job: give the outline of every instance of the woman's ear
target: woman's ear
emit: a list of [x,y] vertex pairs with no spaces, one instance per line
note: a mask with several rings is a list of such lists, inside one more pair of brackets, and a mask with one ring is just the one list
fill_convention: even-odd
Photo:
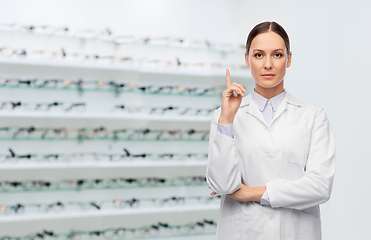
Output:
[[245,62],[247,67],[250,68],[250,66],[248,56],[246,51],[245,54]]
[[292,52],[290,51],[288,58],[287,64],[287,68],[289,68],[291,66]]

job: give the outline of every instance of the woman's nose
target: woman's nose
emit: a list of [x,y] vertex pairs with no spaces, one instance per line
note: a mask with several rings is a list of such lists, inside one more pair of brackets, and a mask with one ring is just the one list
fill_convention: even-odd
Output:
[[266,69],[270,69],[274,66],[272,66],[272,60],[271,62],[270,58],[266,58],[265,64],[264,67]]

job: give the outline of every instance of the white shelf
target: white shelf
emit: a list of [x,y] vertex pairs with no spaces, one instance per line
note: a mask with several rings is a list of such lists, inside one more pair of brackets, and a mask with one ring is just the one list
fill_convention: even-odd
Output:
[[14,222],[12,223],[29,221],[50,220],[64,219],[87,218],[93,217],[116,216],[121,216],[140,215],[153,214],[170,213],[174,212],[178,213],[182,212],[203,211],[219,210],[219,204],[208,204],[210,205],[205,205],[187,206],[185,205],[169,207],[165,207],[141,208],[141,207],[132,209],[128,208],[120,210],[121,209],[103,210],[95,210],[70,212],[52,213],[38,214],[26,215],[28,214],[23,214],[4,216],[0,216],[0,223],[5,223]]
[[0,117],[13,118],[23,118],[27,119],[31,118],[38,119],[36,118],[49,119],[88,119],[107,120],[105,119],[114,120],[138,120],[153,121],[190,122],[211,122],[212,118],[212,115],[208,116],[174,116],[162,115],[126,114],[108,114],[74,113],[52,113],[38,112],[34,112],[24,113],[26,112],[6,111],[0,110]]
[[[87,63],[77,62],[58,60],[43,60],[6,58],[0,58],[0,64],[21,65],[48,67],[75,68],[74,69],[101,70],[129,71],[156,74],[164,74],[179,75],[202,76],[208,76],[225,77],[225,69],[210,70],[179,68],[178,69],[174,68],[154,67],[127,66],[116,63],[109,64],[97,63]],[[231,69],[231,77],[246,78],[251,78],[251,73],[247,70],[237,70]]]
[[[3,29],[0,29],[0,33],[3,34],[17,35],[30,36],[63,39],[67,39],[79,41],[83,41],[102,42],[115,45],[139,46],[143,47],[152,48],[175,49],[190,51],[198,51],[196,52],[205,51],[210,53],[225,54],[243,54],[245,50],[244,48],[233,47],[229,49],[217,48],[209,48],[205,46],[204,47],[190,46],[190,42],[186,43],[176,44],[170,44],[164,43],[162,44],[138,42],[127,40],[123,40],[121,35],[114,35],[101,37],[92,35],[91,36],[85,35],[81,35],[75,34],[71,32],[67,33],[61,33],[57,34],[45,32],[35,32],[19,31]],[[145,36],[141,38],[146,38]]]
[[58,169],[65,168],[69,169],[74,168],[80,169],[78,168],[131,168],[154,167],[175,167],[198,166],[207,167],[207,160],[189,160],[175,161],[177,160],[159,161],[156,160],[150,161],[141,160],[143,161],[134,160],[131,162],[84,162],[66,162],[44,163],[36,163],[38,162],[30,163],[0,163],[0,170],[7,170],[42,169]]

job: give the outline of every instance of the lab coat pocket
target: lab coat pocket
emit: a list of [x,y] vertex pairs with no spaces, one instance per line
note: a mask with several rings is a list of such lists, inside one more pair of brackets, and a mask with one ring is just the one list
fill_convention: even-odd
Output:
[[242,232],[241,234],[242,228],[242,221],[244,213],[240,212],[241,213],[234,214],[230,216],[219,219],[217,223],[216,239],[219,240],[227,240],[225,239],[231,240],[235,240],[242,239]]
[[320,240],[322,239],[321,226],[321,219],[315,216],[302,212],[300,212],[300,240]]
[[286,130],[285,134],[285,138],[284,157],[288,162],[292,163],[305,165],[306,163],[307,158],[310,144],[310,128],[303,126],[289,126]]

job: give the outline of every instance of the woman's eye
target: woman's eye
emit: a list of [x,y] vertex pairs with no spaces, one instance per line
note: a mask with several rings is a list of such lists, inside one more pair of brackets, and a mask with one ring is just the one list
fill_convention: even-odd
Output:
[[[275,56],[277,57],[282,57],[282,54],[280,53],[276,53]],[[277,55],[278,55],[279,56],[277,56]]]
[[254,55],[256,56],[254,57],[261,57],[263,55],[259,53]]

